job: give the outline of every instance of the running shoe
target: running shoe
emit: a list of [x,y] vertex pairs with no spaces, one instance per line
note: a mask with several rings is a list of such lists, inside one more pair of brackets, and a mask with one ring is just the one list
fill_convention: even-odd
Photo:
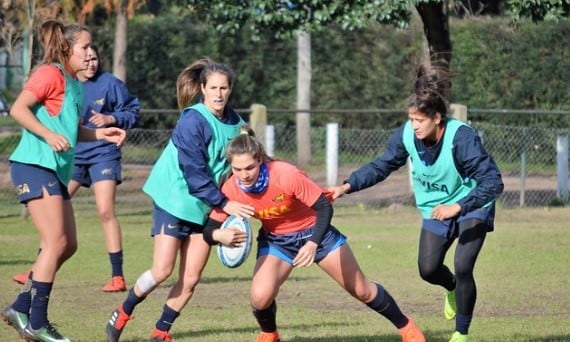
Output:
[[21,336],[27,341],[53,342],[71,342],[71,340],[63,336],[48,322],[46,326],[36,330],[31,328],[30,324],[27,324]]
[[399,329],[400,334],[402,338],[402,342],[426,342],[425,337],[421,330],[419,328],[412,319],[408,317],[409,321],[407,325],[402,328]]
[[450,342],[468,342],[468,336],[466,333],[465,335],[460,333],[460,332],[454,332],[454,333],[449,341]]
[[31,269],[23,273],[18,274],[14,276],[13,276],[12,280],[17,283],[22,284],[22,285],[26,283],[29,278],[30,272],[31,274]]
[[128,321],[132,319],[132,316],[127,315],[124,311],[122,305],[112,313],[106,327],[106,333],[108,342],[117,342],[122,332]]
[[102,290],[105,292],[122,292],[127,290],[125,280],[123,276],[113,276],[110,281],[106,284],[105,285]]
[[29,319],[28,315],[15,310],[12,306],[7,306],[1,314],[1,319],[9,325],[13,326],[21,336],[25,328],[28,323]]
[[456,303],[455,290],[446,293],[445,297],[444,310],[444,315],[445,319],[450,320],[454,319],[456,315]]
[[278,342],[281,340],[277,331],[273,331],[275,332],[260,332],[258,336],[257,337],[256,342]]
[[156,328],[155,327],[152,333],[150,342],[173,342],[173,341],[170,335],[167,331],[163,331]]

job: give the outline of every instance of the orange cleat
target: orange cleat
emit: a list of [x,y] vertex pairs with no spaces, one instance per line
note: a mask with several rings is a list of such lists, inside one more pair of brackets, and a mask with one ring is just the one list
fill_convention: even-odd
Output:
[[400,329],[399,330],[400,334],[402,338],[402,342],[426,342],[425,337],[421,330],[419,328],[411,318],[409,318],[409,321],[407,325]]
[[156,328],[154,328],[154,329],[151,336],[151,342],[173,342],[173,341],[170,335],[167,331],[163,331]]
[[105,292],[122,292],[127,290],[124,277],[122,276],[113,276],[111,280],[106,284],[105,285],[102,290]]
[[258,336],[257,337],[256,342],[278,342],[281,340],[277,331],[273,331],[275,332],[260,332]]
[[30,274],[32,271],[31,269],[23,273],[18,274],[14,276],[13,276],[12,280],[17,283],[22,284],[22,285],[26,283],[29,278]]

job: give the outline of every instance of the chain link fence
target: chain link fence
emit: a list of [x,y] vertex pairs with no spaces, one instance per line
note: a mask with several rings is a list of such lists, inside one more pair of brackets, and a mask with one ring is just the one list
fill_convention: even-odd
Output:
[[[560,182],[557,178],[557,163],[561,163],[557,155],[557,147],[560,137],[569,137],[570,127],[541,128],[531,125],[523,126],[491,124],[483,120],[469,122],[482,136],[485,147],[500,167],[505,185],[505,189],[498,203],[502,207],[565,205],[568,198],[561,197]],[[120,215],[144,212],[150,212],[151,202],[141,189],[152,166],[170,137],[171,129],[131,129],[123,149],[123,183],[119,186],[117,196],[117,210]],[[377,111],[347,111],[339,124],[338,139],[338,183],[347,178],[351,171],[374,159],[383,152],[389,137],[394,129],[351,127],[360,125],[347,124],[346,117],[354,116],[356,120],[371,116],[392,115]],[[414,200],[409,184],[408,168],[403,167],[381,183],[368,189],[342,197],[335,205],[360,205],[376,208],[397,204],[412,205]],[[8,158],[19,140],[20,128],[14,125],[1,125],[0,133],[0,216],[20,215],[21,210],[11,183]],[[311,160],[309,164],[300,166],[319,184],[326,186],[327,180],[326,122],[338,122],[341,117],[337,111],[311,113]],[[297,164],[297,149],[295,119],[295,111],[269,109],[267,122],[274,127],[273,156]],[[90,189],[80,189],[73,201],[76,212],[91,211],[95,214],[94,200]],[[570,112],[542,113],[519,113],[515,111],[500,111],[511,115],[570,115]],[[480,116],[496,114],[489,111],[471,109],[469,113],[476,113]],[[401,117],[407,115],[402,111],[389,111],[397,114]],[[247,110],[242,110],[245,119],[249,114]],[[177,115],[168,110],[166,115]],[[12,120],[7,117],[0,120]]]

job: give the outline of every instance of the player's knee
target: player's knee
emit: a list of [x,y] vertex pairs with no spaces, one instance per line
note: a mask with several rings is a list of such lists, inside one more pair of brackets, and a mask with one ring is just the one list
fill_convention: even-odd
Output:
[[76,239],[73,239],[67,242],[65,250],[64,255],[66,259],[69,258],[75,254],[78,248],[78,244]]
[[428,281],[432,279],[437,273],[439,268],[437,264],[431,263],[425,263],[420,262],[419,264],[418,262],[418,268],[420,276],[423,280]]
[[349,285],[345,287],[346,291],[347,291],[355,298],[360,301],[365,303],[371,301],[373,298],[372,293],[372,287],[375,287],[375,285],[367,281],[362,282],[358,282]]
[[355,298],[361,302],[365,303],[370,300],[370,296],[368,292],[362,291],[355,291],[350,294]]
[[161,281],[157,281],[150,270],[147,270],[140,275],[136,282],[136,286],[144,293],[148,293],[156,287],[160,282]]
[[74,255],[78,247],[77,243],[77,239],[66,236],[62,236],[57,242],[57,246],[54,250],[56,251],[58,260],[62,263]]
[[275,297],[272,292],[266,290],[261,288],[252,288],[250,296],[250,302],[252,307],[258,309],[263,309],[269,307],[273,301]]
[[202,277],[198,274],[199,275],[193,275],[185,276],[178,281],[182,281],[182,288],[184,292],[188,293],[192,293],[199,282],[201,278]]
[[471,279],[473,276],[473,265],[463,263],[463,264],[460,263],[455,265],[455,270],[454,268],[455,273],[455,277],[458,279]]
[[113,209],[111,208],[104,208],[98,210],[98,215],[101,222],[109,222],[115,219],[115,214]]
[[154,279],[157,283],[161,283],[169,277],[172,273],[174,266],[175,265],[164,265],[159,267],[155,267],[153,266],[152,270],[152,274],[154,278]]

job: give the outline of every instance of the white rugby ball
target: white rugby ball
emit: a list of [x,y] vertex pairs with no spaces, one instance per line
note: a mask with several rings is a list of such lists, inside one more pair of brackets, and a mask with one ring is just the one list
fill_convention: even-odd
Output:
[[217,249],[218,258],[222,265],[229,268],[234,268],[238,267],[245,262],[252,248],[252,231],[248,221],[245,219],[237,216],[231,215],[222,223],[221,229],[233,227],[245,232],[247,236],[246,241],[239,247],[231,247],[218,244]]

